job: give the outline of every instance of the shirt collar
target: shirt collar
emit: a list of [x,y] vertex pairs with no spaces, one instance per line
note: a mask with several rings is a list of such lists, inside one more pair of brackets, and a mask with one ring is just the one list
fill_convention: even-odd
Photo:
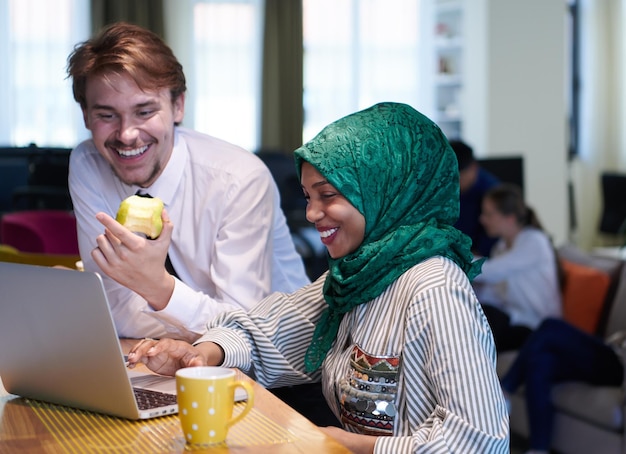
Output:
[[129,195],[135,194],[138,190],[142,193],[146,193],[159,198],[163,201],[166,207],[170,205],[180,182],[188,159],[187,144],[177,128],[175,128],[173,151],[162,173],[151,186],[144,188],[135,185],[129,186]]

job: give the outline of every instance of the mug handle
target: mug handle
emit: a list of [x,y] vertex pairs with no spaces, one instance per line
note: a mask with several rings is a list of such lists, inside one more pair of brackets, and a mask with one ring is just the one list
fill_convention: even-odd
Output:
[[236,416],[233,417],[226,422],[226,426],[228,427],[234,424],[242,419],[252,408],[254,404],[254,393],[252,385],[248,382],[244,381],[235,381],[228,386],[231,388],[235,388],[240,387],[244,388],[247,394],[247,401],[245,406],[241,412]]

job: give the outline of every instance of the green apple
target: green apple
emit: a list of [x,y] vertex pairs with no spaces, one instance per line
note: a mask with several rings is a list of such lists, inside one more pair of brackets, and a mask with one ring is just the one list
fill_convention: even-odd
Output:
[[163,226],[161,216],[164,205],[162,200],[156,197],[152,198],[134,195],[125,199],[121,202],[116,216],[116,220],[133,232],[145,234],[147,238],[154,239],[160,235]]

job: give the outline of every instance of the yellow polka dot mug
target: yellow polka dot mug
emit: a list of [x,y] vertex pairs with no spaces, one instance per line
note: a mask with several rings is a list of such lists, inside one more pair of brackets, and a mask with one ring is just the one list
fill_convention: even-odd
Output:
[[[222,367],[189,367],[180,369],[176,373],[176,384],[179,415],[184,436],[187,443],[191,445],[211,445],[225,442],[229,427],[242,419],[252,408],[254,401],[254,394],[252,386],[249,382],[235,380],[235,370]],[[235,401],[235,390],[238,386],[247,392],[247,401],[240,412],[233,416],[233,412]]]

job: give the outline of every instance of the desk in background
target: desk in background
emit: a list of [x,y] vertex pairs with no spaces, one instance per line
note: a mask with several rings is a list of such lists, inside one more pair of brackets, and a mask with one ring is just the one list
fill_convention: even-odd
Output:
[[[31,400],[8,394],[0,382],[0,452],[4,454],[17,453],[63,453],[67,452],[86,453],[181,453],[187,451],[177,414],[144,421],[130,421]],[[196,451],[210,453],[252,453],[256,454],[307,453],[341,454],[349,451],[319,430],[316,426],[261,386],[240,373],[238,378],[252,381],[255,394],[255,404],[249,415],[231,428],[225,445],[221,445]],[[123,350],[127,352],[131,344],[127,341],[122,341]],[[139,365],[137,371],[145,366]]]
[[592,249],[592,253],[596,255],[615,259],[626,260],[626,247],[619,246],[621,247],[596,247]]

